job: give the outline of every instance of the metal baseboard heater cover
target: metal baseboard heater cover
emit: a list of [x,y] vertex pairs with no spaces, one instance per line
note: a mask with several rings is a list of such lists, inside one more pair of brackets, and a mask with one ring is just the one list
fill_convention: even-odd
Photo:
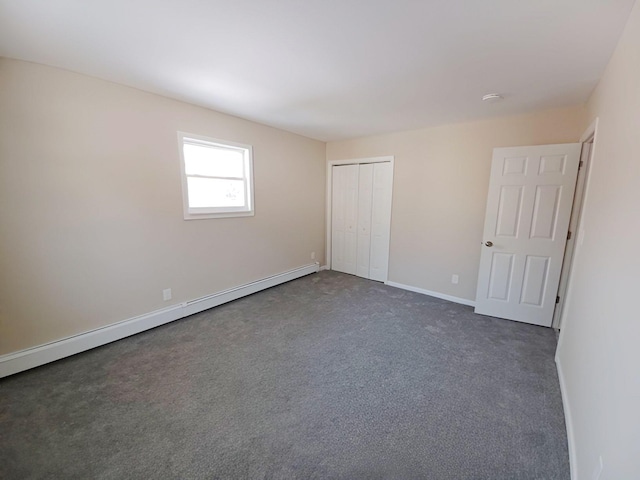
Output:
[[316,262],[240,286],[229,289],[125,320],[103,327],[52,342],[5,355],[0,356],[0,378],[14,374],[101,346],[156,327],[194,314],[257,292],[319,271],[321,266]]

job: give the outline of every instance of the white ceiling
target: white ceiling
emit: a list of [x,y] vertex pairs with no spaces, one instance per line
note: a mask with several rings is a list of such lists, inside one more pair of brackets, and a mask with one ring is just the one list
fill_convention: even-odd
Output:
[[[576,104],[586,101],[606,66],[635,0],[172,0],[0,0],[0,55],[60,67],[143,89],[322,140],[334,140]],[[502,93],[506,99],[496,104],[481,103],[483,93]]]

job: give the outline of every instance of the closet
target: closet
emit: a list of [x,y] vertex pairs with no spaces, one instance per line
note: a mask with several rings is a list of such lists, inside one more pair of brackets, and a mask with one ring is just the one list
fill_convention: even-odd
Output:
[[387,281],[390,229],[392,186],[392,162],[386,162],[339,165],[333,165],[332,171],[331,258],[331,269],[378,281]]

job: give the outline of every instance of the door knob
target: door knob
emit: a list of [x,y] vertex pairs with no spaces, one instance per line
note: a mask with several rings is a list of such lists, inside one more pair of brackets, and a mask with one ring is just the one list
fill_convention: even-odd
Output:
[[492,247],[493,245],[494,244],[490,241],[486,241],[488,242],[485,242],[485,245],[488,247]]

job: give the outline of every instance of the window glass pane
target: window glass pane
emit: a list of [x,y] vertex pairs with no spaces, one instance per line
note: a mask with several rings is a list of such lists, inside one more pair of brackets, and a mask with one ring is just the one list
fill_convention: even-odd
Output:
[[184,147],[185,170],[187,175],[197,175],[227,177],[237,177],[242,178],[244,175],[244,156],[241,150],[189,144],[185,142]]
[[245,206],[245,190],[244,181],[240,180],[233,180],[193,177],[187,177],[189,206],[191,208],[214,207],[241,207]]

